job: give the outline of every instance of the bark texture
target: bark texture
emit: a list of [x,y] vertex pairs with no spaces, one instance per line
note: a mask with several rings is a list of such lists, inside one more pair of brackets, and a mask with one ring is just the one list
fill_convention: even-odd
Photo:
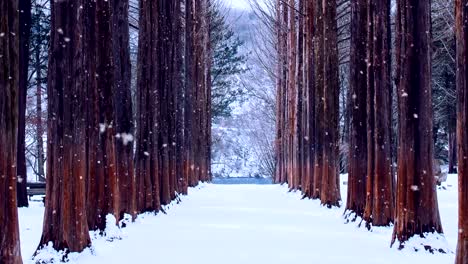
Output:
[[423,235],[427,233],[443,233],[438,208],[435,178],[433,174],[432,108],[431,73],[431,34],[430,1],[398,0],[396,25],[397,39],[397,88],[399,104],[399,126],[398,173],[395,223],[392,244],[398,239],[401,248],[404,242],[415,235]]
[[18,222],[17,201],[17,174],[16,170],[17,146],[18,112],[19,78],[19,34],[18,1],[14,0],[0,1],[0,109],[0,144],[1,148],[0,155],[0,257],[0,263],[11,264],[21,264],[22,262]]
[[89,28],[88,20],[92,13],[90,6],[83,1],[56,1],[51,3],[51,44],[49,58],[48,93],[48,131],[47,154],[48,152],[46,203],[43,231],[39,247],[40,248],[52,241],[54,249],[75,252],[80,252],[91,244],[87,221],[85,191],[87,177],[86,140],[87,118],[86,120],[89,79],[88,72],[91,58],[87,52],[86,45],[89,41]]

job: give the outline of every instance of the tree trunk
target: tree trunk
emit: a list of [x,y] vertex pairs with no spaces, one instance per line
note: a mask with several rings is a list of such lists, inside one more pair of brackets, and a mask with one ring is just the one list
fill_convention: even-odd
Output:
[[114,0],[112,8],[112,35],[112,45],[114,64],[115,91],[114,94],[116,131],[117,135],[116,142],[116,149],[117,175],[119,183],[120,207],[120,219],[123,219],[123,214],[128,213],[134,218],[136,217],[136,181],[134,171],[133,151],[134,131],[133,113],[132,108],[131,81],[130,47],[129,40],[129,19],[128,15],[129,5],[129,0]]
[[193,56],[195,31],[194,30],[194,0],[186,0],[185,5],[185,54],[184,58],[185,74],[184,101],[184,175],[184,186],[183,193],[187,195],[187,188],[192,182],[194,167],[193,147],[192,145],[193,139],[192,135],[193,103],[194,77],[195,71],[194,60]]
[[0,24],[0,61],[0,144],[3,148],[0,152],[0,188],[0,235],[0,263],[11,264],[21,264],[22,262],[18,222],[17,199],[17,176],[16,172],[17,144],[18,114],[19,72],[20,72],[19,65],[20,61],[19,54],[19,43],[18,36],[19,32],[18,1],[14,0],[8,0],[0,2],[0,17],[2,17]]
[[324,100],[323,105],[323,115],[322,119],[323,127],[323,167],[320,198],[322,204],[329,207],[338,206],[341,199],[340,195],[339,176],[339,156],[338,152],[339,144],[338,126],[339,104],[339,64],[338,57],[337,34],[336,7],[336,1],[324,1],[323,12],[323,31],[324,59],[323,86],[320,88],[324,89],[323,96]]
[[158,139],[159,131],[157,122],[159,114],[159,110],[157,88],[159,73],[158,63],[159,57],[159,50],[157,46],[158,30],[158,2],[140,1],[139,34],[137,98],[137,144],[135,156],[136,177],[137,185],[137,211],[141,212],[150,211],[159,211],[161,203],[160,200],[160,183],[158,157]]
[[366,118],[367,84],[367,61],[366,57],[367,47],[367,0],[351,0],[351,26],[350,71],[350,89],[349,94],[350,116],[349,151],[348,188],[346,210],[345,217],[350,217],[351,222],[357,219],[355,217],[363,217],[366,203],[366,180],[367,168],[366,164],[367,158],[367,137],[365,136],[367,132]]
[[36,81],[36,126],[36,141],[37,169],[38,179],[41,183],[46,181],[45,177],[45,173],[44,164],[45,162],[44,145],[43,137],[44,133],[43,122],[42,109],[42,105],[43,101],[42,96],[42,71],[40,61],[40,55],[41,49],[37,48],[35,52],[35,59]]
[[399,103],[399,130],[398,175],[395,223],[392,244],[398,239],[401,248],[404,242],[415,235],[422,235],[426,233],[443,233],[439,214],[433,169],[432,111],[431,70],[431,36],[430,1],[398,0],[397,5],[397,50],[398,84],[397,88]]
[[314,118],[315,126],[315,130],[314,137],[316,141],[315,143],[314,164],[314,175],[312,197],[314,199],[319,199],[322,187],[323,164],[324,142],[324,126],[325,128],[324,119],[324,91],[323,87],[324,79],[324,28],[323,5],[323,1],[314,1],[314,17],[315,23],[314,46],[314,53],[315,69],[314,73],[315,77],[315,114]]
[[456,253],[456,264],[464,264],[468,263],[468,161],[466,158],[468,155],[468,133],[467,129],[468,121],[468,59],[467,55],[468,45],[468,0],[455,0],[455,15],[456,21],[455,28],[456,32],[457,70],[457,99],[458,103],[457,110],[457,135],[458,173],[459,211],[458,243]]
[[304,90],[305,98],[304,102],[305,106],[305,110],[303,119],[305,132],[304,148],[305,176],[304,174],[303,192],[305,197],[311,197],[314,189],[314,169],[315,129],[314,117],[315,115],[315,79],[314,73],[315,69],[314,60],[314,35],[315,31],[314,22],[314,4],[309,1],[305,1],[305,5],[306,19],[304,33],[305,42],[304,44],[305,74]]
[[[85,197],[86,167],[86,132],[87,124],[86,120],[89,77],[87,72],[91,63],[91,59],[86,48],[89,34],[88,29],[92,27],[88,20],[92,15],[92,8],[83,0],[77,1],[51,1],[51,29],[51,44],[49,52],[48,97],[48,109],[47,178],[46,203],[43,230],[39,249],[51,242],[56,250],[66,250],[66,252],[80,252],[91,244],[87,222]],[[84,7],[79,10],[76,5]]]
[[453,174],[457,173],[457,152],[456,125],[456,118],[449,116],[448,119],[448,162],[448,172],[449,174]]
[[390,1],[386,0],[369,0],[369,7],[368,16],[369,34],[368,39],[369,43],[368,62],[369,60],[368,74],[368,107],[367,111],[368,115],[368,161],[366,206],[364,216],[367,226],[371,224],[375,226],[387,226],[393,223],[394,203],[394,180],[391,168],[392,161],[391,148],[391,113],[392,109],[391,96],[391,58]]
[[104,231],[106,227],[106,216],[111,213],[117,219],[119,219],[119,197],[118,182],[116,168],[115,145],[115,128],[114,91],[115,87],[114,70],[114,63],[112,49],[108,47],[112,45],[112,19],[111,6],[110,2],[102,0],[97,0],[95,7],[95,24],[94,39],[88,44],[90,49],[95,48],[95,63],[96,67],[95,82],[96,88],[91,86],[89,93],[90,100],[87,100],[90,104],[88,109],[92,110],[91,115],[93,115],[91,126],[91,134],[89,135],[88,158],[89,167],[95,166],[94,173],[88,173],[88,199],[87,203],[94,206],[87,206],[88,212],[88,222],[90,230],[97,230]]
[[19,78],[19,92],[18,96],[19,98],[18,105],[19,107],[17,145],[17,175],[18,179],[17,184],[17,197],[18,207],[28,207],[28,200],[26,184],[27,184],[27,174],[25,149],[26,109],[27,92],[28,84],[29,48],[31,21],[31,0],[20,0],[19,3],[19,61],[19,69],[21,78]]

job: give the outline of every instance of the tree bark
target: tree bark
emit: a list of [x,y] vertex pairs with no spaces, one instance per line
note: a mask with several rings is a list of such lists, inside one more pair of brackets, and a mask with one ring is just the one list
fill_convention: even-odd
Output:
[[[90,26],[87,22],[92,13],[89,4],[83,0],[77,1],[51,1],[51,46],[49,51],[48,102],[47,184],[44,223],[39,249],[51,242],[56,250],[64,250],[68,252],[80,252],[91,244],[87,221],[85,197],[86,165],[87,92],[89,84],[87,71],[92,58],[85,49],[89,34],[88,30]],[[82,10],[76,7],[83,6]]]
[[112,50],[113,39],[112,38],[112,15],[110,2],[103,0],[97,0],[95,7],[95,23],[94,38],[88,44],[90,49],[95,48],[95,56],[96,74],[94,74],[96,89],[93,87],[89,90],[90,104],[88,108],[93,111],[89,115],[93,115],[89,137],[88,156],[89,167],[95,166],[94,173],[88,173],[88,204],[95,205],[87,207],[88,224],[90,229],[104,231],[106,227],[106,216],[111,213],[118,220],[120,216],[119,205],[119,196],[118,181],[116,169],[115,142],[115,115],[114,90],[116,85],[114,75],[114,62]]
[[456,253],[456,264],[463,264],[468,263],[468,162],[466,158],[468,155],[468,133],[467,129],[468,121],[468,69],[467,65],[468,61],[468,0],[455,0],[455,19],[457,62],[456,61],[457,69],[457,99],[458,103],[457,110],[457,137],[458,171],[459,210],[458,229],[458,243]]
[[391,84],[391,58],[390,1],[386,0],[371,0],[369,6],[368,18],[369,32],[368,41],[373,43],[369,43],[369,51],[368,58],[369,64],[368,71],[368,100],[369,100],[367,112],[369,116],[368,123],[368,146],[369,156],[368,161],[366,206],[364,216],[367,225],[380,226],[387,226],[393,223],[394,215],[394,179],[391,167],[392,162],[391,147],[391,113],[392,109],[391,96],[392,87]]
[[315,115],[314,119],[315,125],[315,130],[314,137],[316,141],[315,143],[314,164],[314,173],[312,197],[314,199],[319,199],[322,187],[323,168],[324,138],[324,131],[325,127],[324,120],[324,91],[323,87],[324,79],[324,30],[323,1],[314,1],[314,12],[315,26],[314,43],[315,79]]
[[432,111],[431,70],[431,36],[430,1],[397,0],[397,48],[398,85],[397,87],[399,103],[399,128],[398,175],[395,223],[392,244],[398,239],[401,248],[404,242],[415,235],[423,235],[427,233],[443,233],[439,214],[433,169]]
[[17,176],[16,169],[17,147],[18,111],[19,77],[20,68],[19,67],[20,60],[19,53],[19,33],[18,0],[7,0],[0,2],[0,16],[2,19],[0,22],[0,130],[0,144],[2,147],[0,154],[0,191],[0,263],[11,264],[21,264],[22,262],[18,222],[17,201]]
[[134,218],[136,217],[136,182],[134,170],[133,151],[133,145],[135,128],[134,128],[132,104],[131,83],[131,68],[130,55],[129,32],[129,0],[114,0],[112,8],[112,40],[112,47],[114,62],[115,91],[114,94],[116,131],[117,135],[116,142],[116,149],[117,175],[119,183],[120,207],[120,219],[123,219],[123,214],[128,213]]
[[45,176],[45,171],[44,166],[45,160],[44,147],[44,143],[43,139],[44,131],[42,107],[43,100],[42,95],[42,71],[40,61],[40,55],[41,49],[37,48],[35,52],[35,59],[36,81],[36,126],[36,144],[37,166],[38,179],[41,183],[46,181]]
[[17,186],[17,197],[18,207],[28,207],[28,200],[26,184],[27,184],[27,174],[25,149],[26,111],[26,105],[28,82],[29,50],[29,46],[31,23],[31,0],[19,0],[19,7],[19,69],[21,78],[19,78],[19,97],[18,106],[19,106],[17,146],[17,175],[18,179]]
[[366,164],[367,158],[367,137],[365,136],[367,132],[367,125],[366,121],[367,115],[366,109],[367,95],[367,21],[367,0],[351,0],[351,26],[350,71],[349,92],[350,96],[349,100],[350,110],[349,158],[347,203],[345,216],[350,218],[351,221],[356,220],[356,217],[363,217],[366,203],[366,182],[367,168]]
[[323,127],[323,167],[320,198],[322,204],[328,207],[338,206],[341,199],[340,195],[339,176],[339,157],[338,150],[339,144],[338,125],[339,103],[339,64],[338,57],[337,34],[336,7],[336,1],[324,1],[323,12],[323,41],[324,49],[323,80],[324,82],[321,88],[324,89],[323,115],[322,119]]
[[159,32],[158,27],[158,3],[155,1],[140,1],[139,34],[137,98],[137,142],[135,158],[137,189],[137,212],[154,211],[159,211],[161,205],[160,198],[160,183],[158,157],[158,134],[157,122],[159,114],[159,110],[157,88],[159,73],[159,50],[157,45],[157,41]]

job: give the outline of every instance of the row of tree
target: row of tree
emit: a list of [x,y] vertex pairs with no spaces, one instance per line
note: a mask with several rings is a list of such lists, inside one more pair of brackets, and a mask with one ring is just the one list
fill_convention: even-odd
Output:
[[[129,0],[108,1],[100,0],[94,2],[80,1],[52,1],[50,5],[51,23],[47,78],[47,185],[43,231],[39,249],[51,242],[55,249],[78,253],[91,245],[89,230],[105,231],[107,214],[113,215],[118,220],[129,214],[134,217],[141,212],[158,212],[181,194],[186,194],[189,186],[196,186],[198,181],[210,181],[211,80],[210,69],[211,62],[209,0],[163,1],[140,1],[138,62],[136,94],[136,125],[134,119],[131,86],[131,73],[129,35]],[[0,263],[21,263],[17,208],[17,185],[26,176],[17,170],[17,154],[24,151],[17,142],[21,141],[21,122],[26,117],[22,100],[27,85],[29,48],[24,46],[30,36],[19,32],[31,32],[31,28],[21,29],[25,25],[31,25],[31,0],[7,0],[1,2],[0,45],[0,134],[2,148],[0,159],[0,234]]]
[[[347,102],[349,118],[348,148],[348,193],[345,216],[351,222],[360,217],[368,227],[394,225],[392,244],[397,240],[402,248],[405,241],[415,235],[423,235],[427,233],[443,233],[438,209],[434,170],[434,153],[432,71],[431,1],[397,0],[396,12],[392,12],[390,0],[350,0],[350,42]],[[275,179],[276,183],[287,183],[291,189],[302,191],[306,198],[320,199],[322,204],[330,207],[339,205],[339,154],[338,117],[340,113],[339,104],[339,35],[342,29],[337,26],[337,11],[349,1],[314,1],[291,0],[275,2],[275,27],[277,59],[277,130],[276,151],[277,159]],[[467,140],[465,132],[466,120],[466,83],[467,73],[463,70],[466,62],[466,23],[467,1],[456,0],[457,59],[458,117],[457,135],[460,183],[460,239],[458,251],[459,263],[467,263],[466,248],[466,202],[466,156]],[[392,143],[393,109],[394,98],[397,98],[396,114],[398,127],[396,157],[391,156],[394,151]],[[392,165],[393,159],[398,161],[396,172]],[[391,26],[392,16],[395,24],[394,32]]]

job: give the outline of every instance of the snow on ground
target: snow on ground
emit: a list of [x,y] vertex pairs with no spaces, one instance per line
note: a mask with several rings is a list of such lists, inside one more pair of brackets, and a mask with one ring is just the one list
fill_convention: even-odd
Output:
[[[370,232],[363,228],[358,228],[356,223],[345,224],[342,216],[344,208],[328,209],[321,207],[317,201],[301,200],[300,193],[290,193],[285,186],[271,185],[228,185],[208,184],[191,190],[189,196],[182,199],[182,203],[172,205],[167,214],[152,215],[146,214],[139,217],[136,222],[121,230],[121,241],[98,237],[93,238],[93,250],[71,257],[71,263],[95,264],[108,263],[129,263],[220,264],[257,264],[262,263],[277,264],[302,263],[339,264],[346,263],[375,264],[414,263],[437,264],[454,262],[454,254],[433,254],[406,249],[402,251],[389,247],[391,238],[392,228],[378,228]],[[22,251],[25,263],[34,263],[30,260],[41,235],[43,207],[40,202],[33,202],[30,209],[20,209],[20,223]],[[449,246],[454,252],[457,236],[457,196],[456,175],[450,175],[448,181],[443,188],[439,188],[439,205],[445,233]],[[342,186],[342,198],[346,197],[346,186]],[[342,182],[347,180],[343,175]]]

